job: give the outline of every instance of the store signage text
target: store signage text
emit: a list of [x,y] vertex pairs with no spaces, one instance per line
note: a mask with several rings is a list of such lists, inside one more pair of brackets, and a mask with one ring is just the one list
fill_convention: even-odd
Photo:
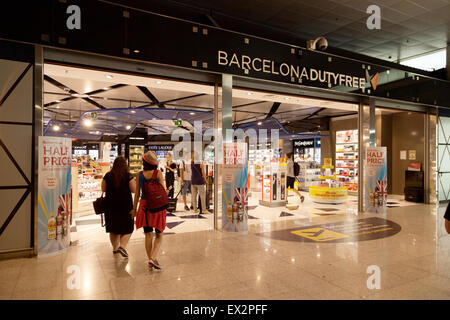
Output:
[[68,147],[49,145],[44,145],[43,148],[43,162],[44,166],[67,166],[71,164],[71,157],[69,154],[69,149]]
[[344,86],[359,89],[365,88],[366,83],[366,79],[364,78],[352,76],[340,73],[336,73],[329,71],[319,70],[312,68],[304,67],[300,68],[300,66],[285,63],[277,64],[274,60],[264,59],[257,57],[252,57],[245,55],[239,55],[235,53],[229,55],[226,51],[218,50],[218,64],[222,66],[233,67],[244,70],[260,72],[298,79],[300,82],[305,81],[319,82],[326,83],[330,86]]
[[148,147],[148,150],[173,150],[173,145],[152,145]]
[[314,139],[307,139],[305,140],[298,140],[294,141],[294,147],[313,147],[314,145]]
[[368,151],[367,156],[367,163],[370,164],[377,164],[384,165],[385,161],[385,159],[383,153],[384,152],[376,151]]

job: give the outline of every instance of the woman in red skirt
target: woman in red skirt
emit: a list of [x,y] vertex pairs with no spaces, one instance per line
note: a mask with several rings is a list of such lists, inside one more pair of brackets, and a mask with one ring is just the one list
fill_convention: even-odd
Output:
[[[134,218],[136,215],[136,229],[143,227],[145,235],[145,245],[150,267],[160,270],[161,266],[156,258],[157,254],[162,242],[162,234],[166,226],[166,211],[165,209],[155,213],[146,210],[146,201],[144,193],[142,191],[145,182],[151,179],[158,179],[159,183],[165,188],[165,185],[162,173],[158,168],[158,162],[155,152],[149,151],[143,155],[143,171],[139,172],[137,179],[140,182],[136,184],[134,203],[134,206],[130,213]],[[153,230],[155,230],[155,237],[153,237]],[[137,211],[138,203],[139,201],[139,208]]]

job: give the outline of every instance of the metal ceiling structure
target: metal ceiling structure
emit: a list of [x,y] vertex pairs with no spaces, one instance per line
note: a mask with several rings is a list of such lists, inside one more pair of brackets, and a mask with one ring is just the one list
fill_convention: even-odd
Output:
[[[65,135],[71,137],[82,136],[97,140],[102,138],[104,134],[113,135],[130,135],[136,127],[146,128],[149,135],[171,134],[175,128],[172,120],[182,120],[187,130],[193,131],[193,121],[202,120],[204,129],[212,127],[214,104],[214,96],[187,88],[188,84],[180,81],[169,86],[163,81],[157,81],[159,86],[147,87],[139,84],[117,83],[110,79],[121,79],[118,74],[106,74],[112,78],[101,82],[104,76],[95,74],[96,80],[89,79],[95,71],[78,68],[79,74],[75,77],[55,75],[54,71],[44,76],[44,121],[47,135]],[[329,101],[316,102],[311,100],[299,101],[292,97],[278,97],[278,101],[273,100],[274,95],[261,95],[241,92],[240,97],[233,97],[233,122],[236,126],[265,119],[275,119],[294,132],[307,132],[327,129],[327,122],[330,117],[352,114],[356,114],[355,110],[338,109]],[[94,112],[97,118],[93,119],[92,127],[83,127],[80,122]],[[71,73],[60,66],[62,74]],[[58,130],[49,130],[55,126]]]
[[[325,36],[329,43],[328,52],[350,56],[349,51],[355,55],[362,55],[394,62],[444,48],[450,40],[450,0],[377,0],[373,1],[363,0],[279,0],[275,1],[249,0],[243,2],[223,0],[152,0],[148,1],[132,0],[112,0],[112,2],[180,18],[220,27],[226,29],[284,42],[305,46],[307,40],[314,39],[318,36]],[[371,5],[378,5],[381,10],[381,30],[368,30],[366,23],[368,18],[367,9]]]

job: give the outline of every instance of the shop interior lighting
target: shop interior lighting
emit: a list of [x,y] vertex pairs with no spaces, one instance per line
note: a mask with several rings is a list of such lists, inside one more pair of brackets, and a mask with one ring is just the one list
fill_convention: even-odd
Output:
[[195,113],[194,112],[190,112],[190,115],[195,115]]
[[94,132],[98,135],[99,133],[100,135],[100,131],[99,131]]
[[131,113],[133,113],[133,114],[137,112],[134,110],[132,110]]
[[71,94],[71,96],[79,98],[89,98],[90,96],[86,94],[82,94],[74,93],[75,94]]
[[61,108],[59,107],[61,106],[56,106],[57,109]]
[[54,131],[59,131],[60,129],[61,128],[57,125],[54,125],[53,128]]
[[258,125],[262,125],[262,124],[261,120],[259,123],[258,121]]
[[127,130],[130,130],[131,128],[130,124],[129,126],[128,124],[126,127]]
[[105,91],[110,89],[108,88],[110,87],[104,87],[103,90],[105,90]]
[[106,78],[111,79],[113,78],[113,76],[108,74],[107,76],[106,74]]
[[162,84],[162,81],[158,80],[157,79],[156,84]]
[[249,92],[248,91],[247,95],[253,95],[253,93]]
[[84,124],[87,128],[88,127],[92,126],[92,120],[88,119],[86,119],[84,120]]

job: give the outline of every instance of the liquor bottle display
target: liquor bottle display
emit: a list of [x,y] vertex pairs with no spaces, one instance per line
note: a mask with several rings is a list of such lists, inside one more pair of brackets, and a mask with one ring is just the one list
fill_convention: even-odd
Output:
[[48,232],[48,240],[55,240],[56,238],[56,228],[57,228],[56,224],[56,220],[54,217],[53,211],[50,215],[50,217],[48,220],[47,226]]

